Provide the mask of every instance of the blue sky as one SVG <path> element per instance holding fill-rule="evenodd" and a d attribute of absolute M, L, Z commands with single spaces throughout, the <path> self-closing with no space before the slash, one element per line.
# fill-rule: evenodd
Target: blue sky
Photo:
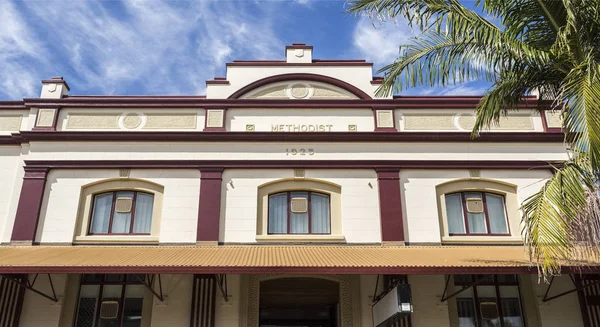
<path fill-rule="evenodd" d="M 170 94 L 201 95 L 205 93 L 205 81 L 216 76 L 225 76 L 225 63 L 237 59 L 284 59 L 284 47 L 294 42 L 302 42 L 314 46 L 314 59 L 367 59 L 375 64 L 375 69 L 394 60 L 398 52 L 398 45 L 406 42 L 415 35 L 402 21 L 373 24 L 370 19 L 345 13 L 345 2 L 341 0 L 307 0 L 169 1 L 156 0 L 106 1 L 26 1 L 0 0 L 0 100 L 18 99 L 39 96 L 41 80 L 54 76 L 63 76 L 72 88 L 70 94 L 99 94 L 154 95 Z M 451 87 L 410 89 L 400 94 L 437 95 L 463 95 L 482 94 L 486 87 L 484 83 L 473 82 Z"/>

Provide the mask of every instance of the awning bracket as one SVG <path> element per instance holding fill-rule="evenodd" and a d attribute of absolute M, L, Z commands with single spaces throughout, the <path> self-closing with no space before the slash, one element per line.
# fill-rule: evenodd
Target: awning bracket
<path fill-rule="evenodd" d="M 225 302 L 228 302 L 229 298 L 228 294 L 227 281 L 227 275 L 225 274 L 216 274 L 215 277 L 217 286 L 218 286 L 222 296 Z"/>
<path fill-rule="evenodd" d="M 463 285 L 461 289 L 449 295 L 446 295 L 451 275 L 447 275 L 445 284 L 444 291 L 440 300 L 442 303 L 473 287 L 479 284 L 490 277 L 490 275 L 485 275 L 482 277 L 466 285 Z"/>
<path fill-rule="evenodd" d="M 166 301 L 163 293 L 161 275 L 159 274 L 146 274 L 143 278 L 138 275 L 135 275 L 137 279 L 141 281 L 144 286 L 159 300 L 162 302 Z M 157 278 L 158 279 L 158 283 L 159 291 L 155 291 L 154 287 L 153 286 L 154 282 Z"/>
<path fill-rule="evenodd" d="M 10 275 L 2 274 L 1 276 L 6 279 L 14 283 L 27 290 L 29 290 L 50 300 L 54 302 L 60 302 L 56 294 L 51 276 L 50 274 L 46 274 L 48 277 L 49 282 L 52 293 L 52 295 L 47 294 L 35 288 L 34 287 L 37 280 L 39 274 L 35 274 L 33 281 L 29 281 L 29 276 L 25 276 L 25 280 L 20 279 Z"/>
<path fill-rule="evenodd" d="M 569 275 L 569 276 L 572 281 L 575 288 L 552 296 L 548 297 L 549 292 L 553 284 L 554 280 L 555 277 L 553 276 L 547 289 L 542 300 L 542 302 L 547 302 L 552 300 L 569 294 L 575 292 L 582 290 L 595 285 L 600 284 L 600 280 L 587 285 L 583 285 L 583 286 L 580 285 L 578 286 L 575 280 L 572 276 L 573 275 Z"/>

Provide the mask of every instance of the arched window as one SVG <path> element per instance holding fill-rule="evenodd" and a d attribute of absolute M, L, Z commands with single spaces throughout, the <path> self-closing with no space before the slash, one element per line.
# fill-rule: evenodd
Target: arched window
<path fill-rule="evenodd" d="M 509 229 L 506 212 L 504 195 L 487 192 L 474 192 L 458 192 L 445 195 L 446 214 L 448 221 L 448 229 L 449 235 L 509 235 Z"/>
<path fill-rule="evenodd" d="M 481 178 L 469 178 L 450 181 L 436 186 L 442 238 L 442 242 L 501 242 L 518 243 L 522 242 L 519 225 L 520 219 L 516 185 L 511 184 L 500 181 Z"/>
<path fill-rule="evenodd" d="M 341 186 L 325 181 L 306 178 L 291 178 L 289 179 L 282 179 L 266 183 L 258 187 L 258 194 L 257 241 L 317 241 L 340 242 L 345 240 L 342 234 L 341 207 Z"/>
<path fill-rule="evenodd" d="M 329 195 L 317 192 L 307 191 L 289 191 L 269 195 L 268 226 L 268 234 L 330 234 L 330 199 Z"/>
<path fill-rule="evenodd" d="M 160 225 L 164 187 L 146 180 L 125 178 L 116 178 L 96 182 L 82 186 L 78 215 L 78 220 L 74 239 L 75 243 L 98 243 L 96 242 L 137 243 L 143 242 L 156 243 L 160 232 Z"/>
<path fill-rule="evenodd" d="M 128 190 L 117 191 L 101 193 L 94 196 L 94 201 L 89 230 L 89 234 L 144 234 L 149 235 L 151 231 L 154 198 L 153 194 Z"/>

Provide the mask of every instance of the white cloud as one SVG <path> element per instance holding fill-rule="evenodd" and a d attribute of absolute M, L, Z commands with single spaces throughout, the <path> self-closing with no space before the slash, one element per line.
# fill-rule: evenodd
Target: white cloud
<path fill-rule="evenodd" d="M 410 43 L 410 38 L 414 37 L 418 34 L 412 31 L 405 20 L 403 18 L 399 18 L 395 21 L 390 20 L 383 22 L 372 20 L 365 16 L 361 16 L 358 20 L 353 32 L 353 46 L 358 55 L 374 63 L 377 68 L 393 62 L 399 55 L 399 45 Z"/>
<path fill-rule="evenodd" d="M 157 1 L 94 2 L 88 1 L 53 1 L 51 5 L 40 1 L 23 2 L 19 9 L 12 2 L 0 0 L 0 21 L 9 27 L 0 29 L 0 55 L 2 72 L 4 89 L 0 93 L 12 98 L 35 96 L 39 90 L 39 81 L 52 75 L 64 75 L 75 93 L 112 94 L 123 94 L 130 88 L 146 94 L 197 94 L 205 92 L 205 80 L 223 74 L 226 61 L 239 58 L 263 58 L 275 56 L 284 45 L 276 36 L 275 29 L 266 15 L 261 15 L 260 6 L 247 2 L 209 1 L 173 2 L 165 0 Z M 31 56 L 36 65 L 27 65 L 26 56 Z M 9 93 L 6 87 L 7 82 L 13 84 L 13 90 Z M 18 85 L 8 79 L 18 78 L 22 82 Z M 4 60 L 9 55 L 15 60 L 11 61 Z M 35 76 L 33 68 L 42 76 Z"/>
<path fill-rule="evenodd" d="M 25 22 L 23 15 L 21 15 L 13 3 L 8 1 L 0 1 L 0 20 L 2 28 L 0 28 L 0 94 L 3 93 L 12 98 L 21 98 L 25 95 L 31 96 L 35 94 L 38 89 L 40 80 L 36 76 L 35 72 L 32 65 L 44 59 L 44 57 L 39 54 L 44 53 L 45 49 L 34 37 L 30 28 Z"/>

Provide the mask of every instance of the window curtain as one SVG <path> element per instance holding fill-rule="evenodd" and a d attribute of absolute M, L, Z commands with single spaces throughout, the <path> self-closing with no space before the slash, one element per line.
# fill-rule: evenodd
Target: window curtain
<path fill-rule="evenodd" d="M 154 196 L 150 194 L 142 193 L 138 193 L 136 197 L 135 215 L 134 220 L 133 233 L 150 233 L 152 220 Z"/>
<path fill-rule="evenodd" d="M 288 207 L 287 200 L 287 193 L 282 193 L 269 196 L 268 229 L 268 233 L 287 233 L 287 217 Z"/>
<path fill-rule="evenodd" d="M 459 327 L 476 327 L 475 309 L 473 300 L 468 298 L 457 298 L 456 302 L 457 304 L 458 317 L 459 323 Z"/>
<path fill-rule="evenodd" d="M 460 194 L 451 194 L 445 196 L 446 212 L 448 224 L 448 232 L 451 234 L 464 234 L 465 232 L 463 209 L 462 202 L 462 198 Z"/>
<path fill-rule="evenodd" d="M 303 213 L 294 213 L 290 212 L 290 234 L 305 234 L 309 233 L 308 226 L 308 211 Z M 308 199 L 308 192 L 291 192 L 291 198 L 304 198 Z"/>
<path fill-rule="evenodd" d="M 508 230 L 504 200 L 502 196 L 494 194 L 486 193 L 486 201 L 490 226 L 491 233 L 502 234 L 507 234 Z"/>
<path fill-rule="evenodd" d="M 523 327 L 524 325 L 521 316 L 520 303 L 518 298 L 501 298 L 501 306 L 502 308 L 504 325 L 512 327 Z"/>
<path fill-rule="evenodd" d="M 115 211 L 113 215 L 113 221 L 112 226 L 111 233 L 129 233 L 130 229 L 131 217 L 131 212 L 121 213 Z M 133 198 L 133 192 L 125 192 L 117 192 L 116 198 Z"/>
<path fill-rule="evenodd" d="M 467 218 L 469 226 L 469 232 L 472 234 L 483 234 L 487 233 L 487 230 L 485 218 L 485 213 L 467 213 Z M 482 199 L 482 193 L 465 193 L 465 199 L 478 198 Z"/>
<path fill-rule="evenodd" d="M 90 233 L 108 233 L 108 229 L 109 225 L 112 206 L 113 193 L 102 194 L 96 195 L 94 199 L 94 203 Z"/>
<path fill-rule="evenodd" d="M 324 195 L 316 193 L 311 193 L 311 223 L 312 233 L 330 234 L 330 205 L 329 196 Z"/>

